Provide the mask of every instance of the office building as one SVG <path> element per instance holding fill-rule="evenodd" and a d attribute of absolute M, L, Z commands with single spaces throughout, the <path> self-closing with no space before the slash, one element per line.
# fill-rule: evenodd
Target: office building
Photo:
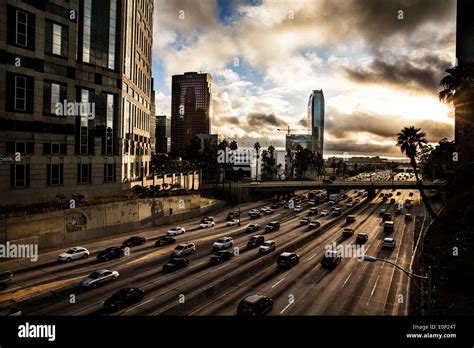
<path fill-rule="evenodd" d="M 30 1 L 7 0 L 0 3 L 0 151 L 4 160 L 0 165 L 0 193 L 3 205 L 40 203 L 54 201 L 59 197 L 83 196 L 87 198 L 110 196 L 122 194 L 122 182 L 148 174 L 151 153 L 150 136 L 151 114 L 151 57 L 153 30 L 153 0 L 52 0 Z M 17 153 L 21 155 L 19 161 L 10 161 Z"/>
<path fill-rule="evenodd" d="M 315 153 L 320 153 L 323 157 L 324 135 L 324 128 L 325 106 L 324 96 L 322 90 L 313 90 L 309 98 L 308 104 L 307 117 L 307 122 L 309 134 L 311 134 L 311 150 Z"/>
<path fill-rule="evenodd" d="M 171 148 L 171 119 L 165 115 L 159 115 L 155 117 L 156 121 L 156 129 L 155 133 L 156 137 L 156 152 L 159 153 L 166 154 L 170 152 Z"/>
<path fill-rule="evenodd" d="M 212 79 L 211 75 L 206 73 L 188 72 L 181 75 L 173 75 L 172 80 L 171 124 L 171 136 L 172 140 L 171 153 L 176 156 L 183 156 L 187 145 L 196 134 L 210 134 L 210 119 L 212 115 L 212 95 L 211 91 Z"/>

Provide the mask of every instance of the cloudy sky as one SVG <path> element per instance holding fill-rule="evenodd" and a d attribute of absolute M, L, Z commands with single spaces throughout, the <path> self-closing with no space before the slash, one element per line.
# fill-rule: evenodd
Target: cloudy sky
<path fill-rule="evenodd" d="M 257 141 L 264 145 L 284 146 L 285 133 L 275 130 L 289 126 L 300 133 L 304 133 L 308 99 L 312 90 L 323 88 L 326 104 L 325 155 L 370 155 L 401 156 L 394 144 L 394 137 L 403 126 L 414 125 L 421 127 L 427 134 L 429 140 L 435 142 L 444 137 L 453 138 L 453 114 L 452 109 L 438 101 L 439 82 L 445 68 L 455 64 L 455 0 L 155 0 L 153 58 L 157 112 L 170 115 L 171 76 L 189 71 L 210 72 L 214 78 L 212 132 L 236 140 L 245 147 Z"/>

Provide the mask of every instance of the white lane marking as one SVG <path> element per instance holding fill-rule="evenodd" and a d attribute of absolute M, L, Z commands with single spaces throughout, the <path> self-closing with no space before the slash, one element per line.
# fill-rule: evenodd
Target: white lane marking
<path fill-rule="evenodd" d="M 381 275 L 379 275 L 376 280 L 376 281 L 372 290 L 369 298 L 366 304 L 367 305 L 368 305 L 374 293 L 378 283 L 380 276 Z"/>
<path fill-rule="evenodd" d="M 271 287 L 273 288 L 275 287 L 282 282 L 285 278 L 280 279 L 277 283 L 276 283 Z"/>
<path fill-rule="evenodd" d="M 150 299 L 137 305 L 126 310 L 125 312 L 128 312 L 133 310 L 141 306 L 154 300 L 154 298 Z"/>
<path fill-rule="evenodd" d="M 196 264 L 188 268 L 191 268 L 189 269 L 194 268 L 205 263 L 206 262 L 202 262 L 197 264 Z"/>
<path fill-rule="evenodd" d="M 223 268 L 229 264 L 227 263 L 225 264 L 220 267 L 215 269 L 215 271 L 219 270 Z"/>
<path fill-rule="evenodd" d="M 287 310 L 285 309 L 287 309 L 295 302 L 292 302 L 288 303 L 288 305 L 279 313 L 282 314 Z"/>
<path fill-rule="evenodd" d="M 342 287 L 340 288 L 344 288 L 346 284 L 352 275 L 354 273 L 352 273 L 346 278 L 345 282 L 344 282 Z"/>
<path fill-rule="evenodd" d="M 309 261 L 314 258 L 317 254 L 312 255 L 309 259 L 308 257 L 307 261 Z"/>

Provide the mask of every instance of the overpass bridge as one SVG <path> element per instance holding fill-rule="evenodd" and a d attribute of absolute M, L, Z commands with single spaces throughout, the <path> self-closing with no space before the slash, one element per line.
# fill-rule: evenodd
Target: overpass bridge
<path fill-rule="evenodd" d="M 324 189 L 331 193 L 337 193 L 343 190 L 363 189 L 367 190 L 369 197 L 374 196 L 377 190 L 390 189 L 397 189 L 395 190 L 407 189 L 411 190 L 418 189 L 416 181 L 334 181 L 331 183 L 325 183 L 321 181 L 286 181 L 238 182 L 212 183 L 203 183 L 202 189 L 214 191 L 233 203 L 257 200 L 270 195 L 292 195 L 295 191 L 304 190 L 309 190 Z M 428 190 L 433 189 L 444 191 L 446 184 L 442 183 L 435 183 L 431 181 L 424 181 L 422 184 L 423 188 Z"/>

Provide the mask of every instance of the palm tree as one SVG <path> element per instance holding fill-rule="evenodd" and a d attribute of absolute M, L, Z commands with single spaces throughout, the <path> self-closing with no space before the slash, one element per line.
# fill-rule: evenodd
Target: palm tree
<path fill-rule="evenodd" d="M 397 135 L 397 141 L 396 146 L 400 147 L 401 152 L 405 154 L 410 160 L 410 163 L 414 171 L 417 186 L 421 196 L 424 204 L 431 217 L 436 220 L 438 216 L 434 211 L 431 206 L 426 196 L 423 188 L 422 183 L 419 178 L 417 167 L 416 158 L 418 154 L 418 151 L 422 149 L 427 143 L 425 136 L 426 135 L 423 131 L 422 133 L 420 128 L 416 128 L 413 126 L 408 127 L 404 127 Z"/>
<path fill-rule="evenodd" d="M 259 143 L 260 142 L 256 142 L 253 147 L 256 152 L 256 181 L 258 181 L 258 164 L 260 156 L 260 152 L 261 146 Z"/>

